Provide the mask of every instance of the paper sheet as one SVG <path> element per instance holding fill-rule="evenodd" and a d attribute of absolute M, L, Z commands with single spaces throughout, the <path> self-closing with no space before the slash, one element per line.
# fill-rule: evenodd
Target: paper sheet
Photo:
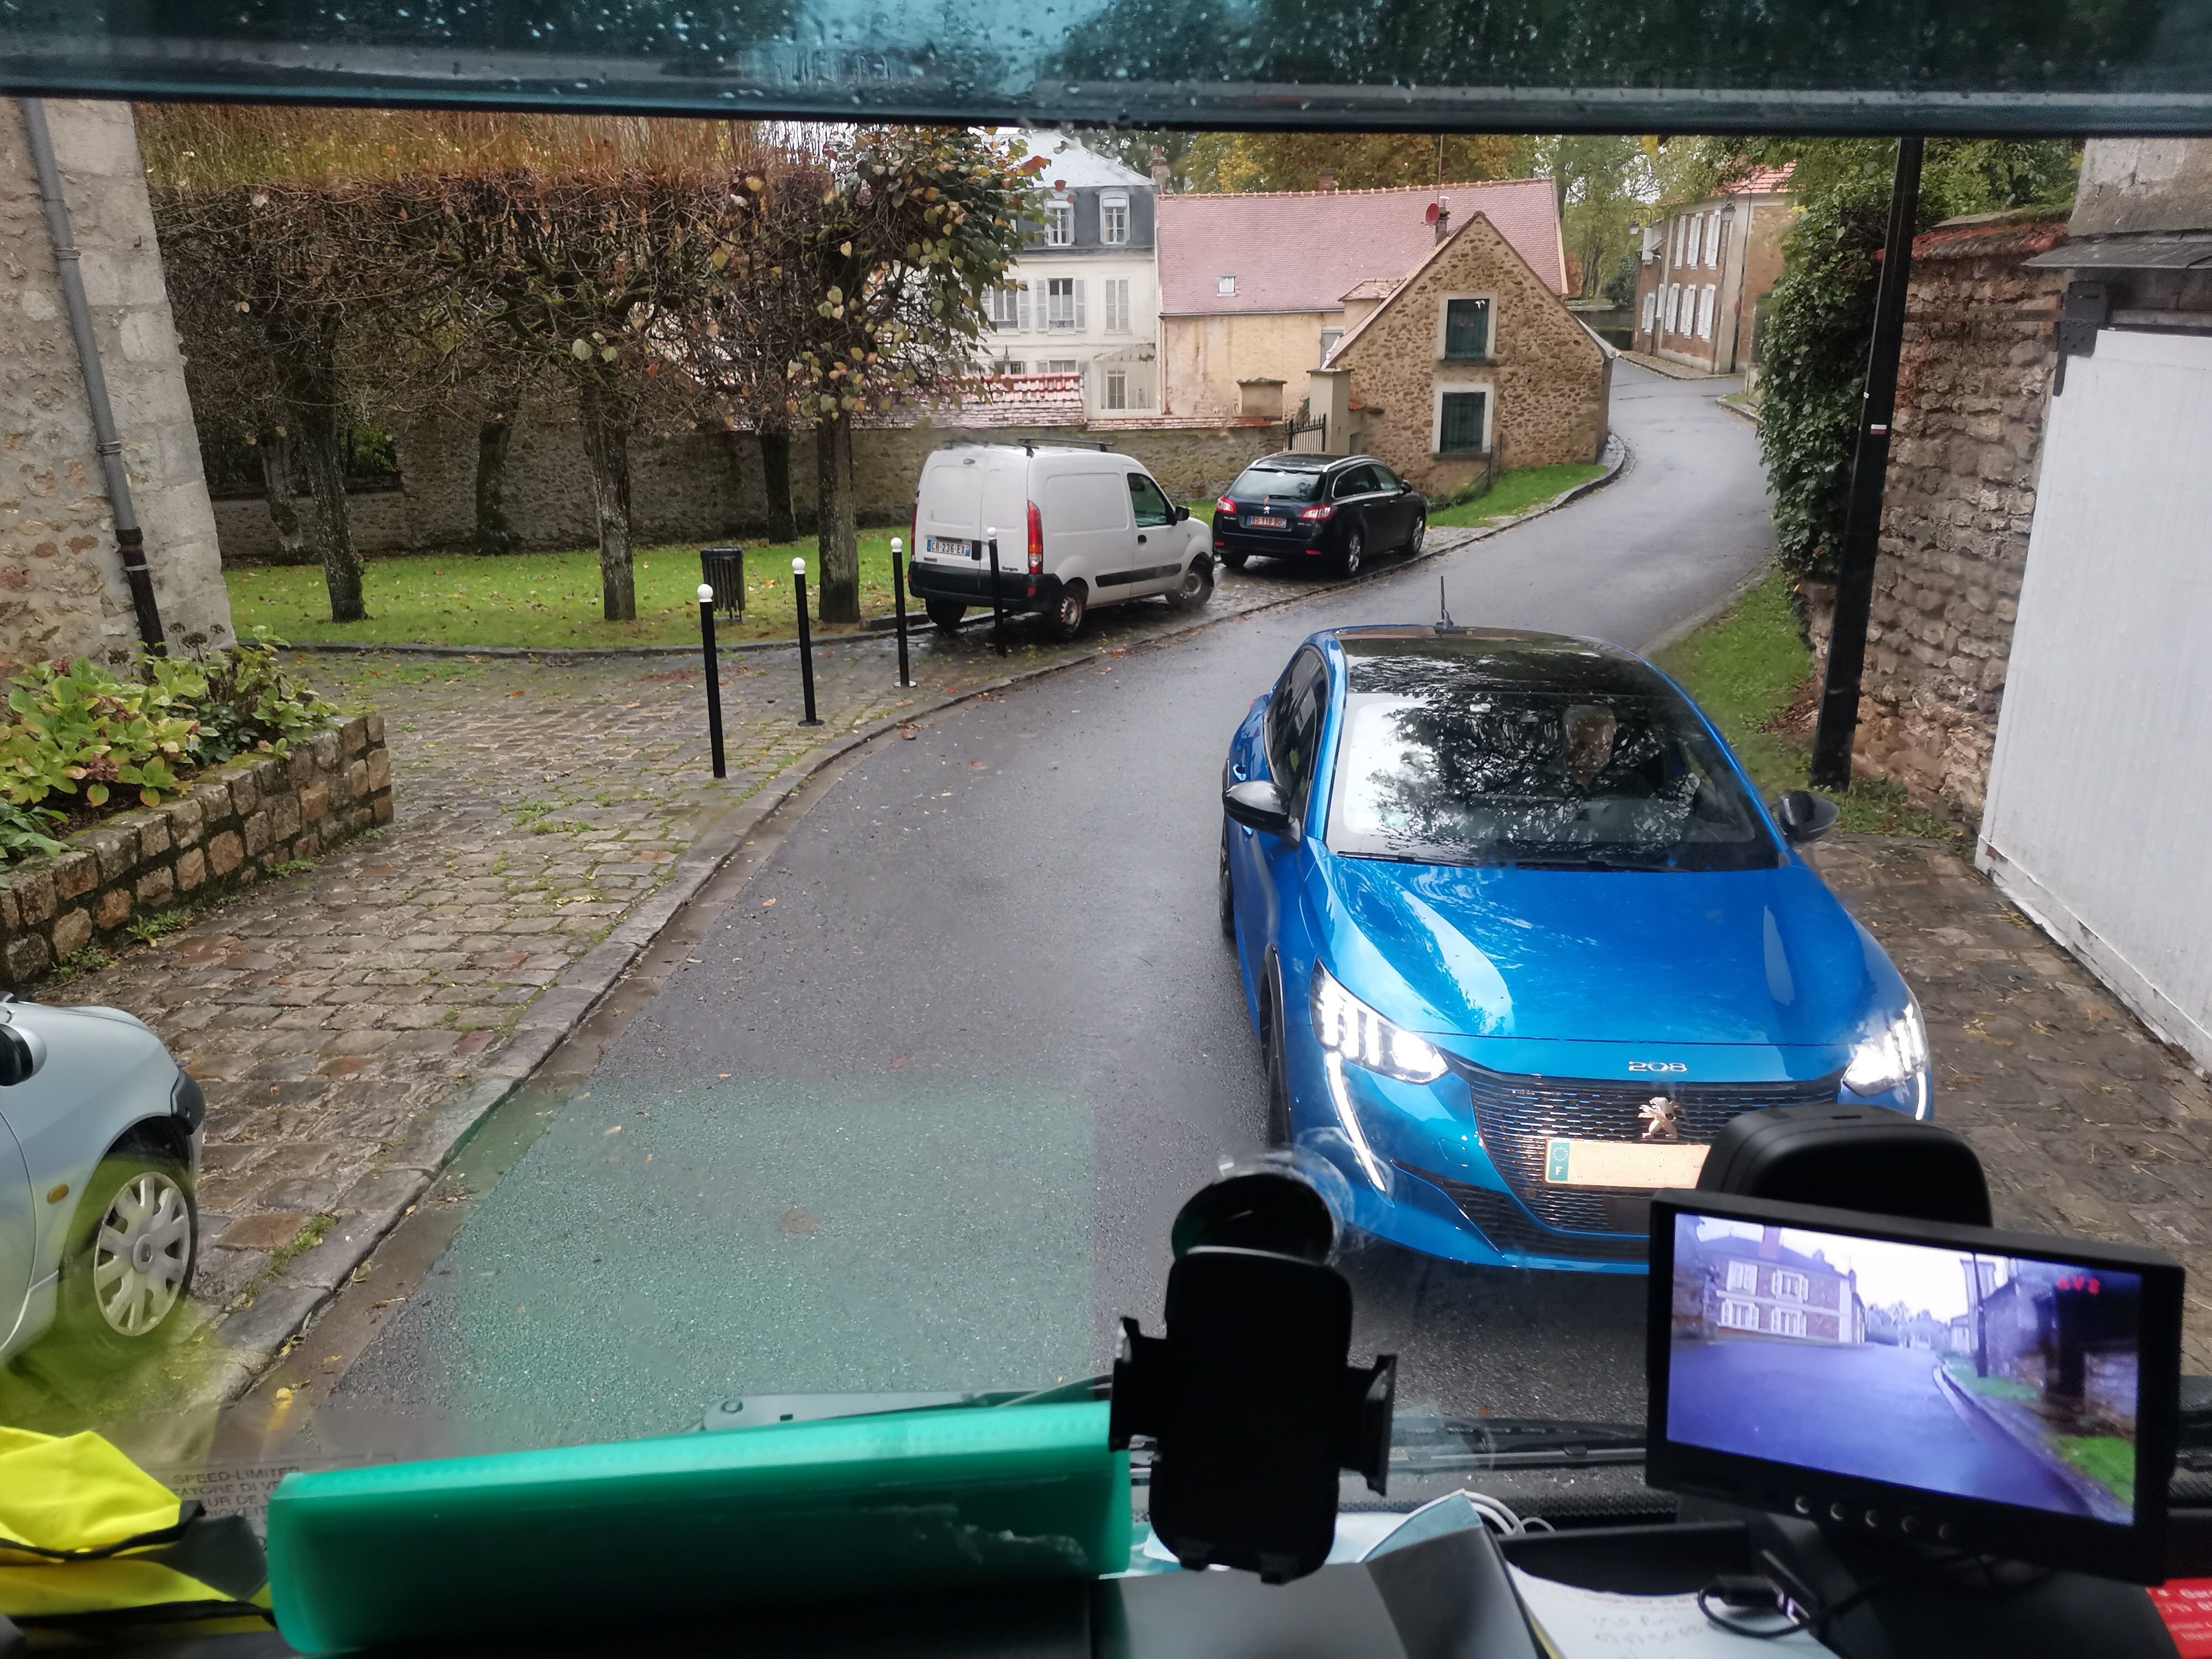
<path fill-rule="evenodd" d="M 1694 1595 L 1638 1595 L 1588 1589 L 1540 1578 L 1510 1567 L 1512 1582 L 1554 1659 L 1753 1659 L 1753 1656 L 1827 1656 L 1832 1651 L 1802 1631 L 1769 1640 L 1739 1635 L 1715 1626 L 1700 1612 Z"/>

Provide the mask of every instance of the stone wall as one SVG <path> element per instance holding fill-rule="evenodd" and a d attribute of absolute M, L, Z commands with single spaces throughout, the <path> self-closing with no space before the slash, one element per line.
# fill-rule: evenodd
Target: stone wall
<path fill-rule="evenodd" d="M 1421 266 L 1332 358 L 1332 366 L 1349 370 L 1351 395 L 1364 447 L 1429 495 L 1444 494 L 1489 470 L 1599 459 L 1607 437 L 1610 356 L 1484 216 L 1476 214 Z M 1461 386 L 1490 392 L 1491 457 L 1436 453 L 1435 392 Z M 1490 297 L 1490 356 L 1461 362 L 1440 357 L 1443 301 L 1446 295 Z"/>
<path fill-rule="evenodd" d="M 1979 818 L 2034 509 L 2041 439 L 2054 356 L 2052 326 L 2065 279 L 2061 272 L 2024 270 L 2021 261 L 2063 240 L 2063 223 L 2050 220 L 1942 226 L 1916 240 L 1856 749 L 1858 763 L 1898 780 L 1917 802 Z"/>
<path fill-rule="evenodd" d="M 939 424 L 860 428 L 854 434 L 854 477 L 861 522 L 902 525 L 908 523 L 923 459 L 938 447 L 965 441 L 1106 441 L 1142 461 L 1179 500 L 1218 494 L 1249 459 L 1280 447 L 1281 427 L 1200 422 L 1164 423 L 1141 417 L 1133 422 L 1100 421 L 1087 428 L 963 428 Z M 633 519 L 640 543 L 692 542 L 760 532 L 766 526 L 766 495 L 758 443 L 751 434 L 700 433 L 637 440 L 631 449 Z M 397 441 L 404 488 L 349 496 L 356 545 L 368 555 L 464 546 L 472 532 L 477 433 L 473 426 L 441 422 L 403 434 Z M 526 548 L 555 549 L 589 545 L 597 538 L 594 507 L 579 429 L 570 422 L 519 425 L 510 447 L 505 495 L 515 531 Z M 234 563 L 270 562 L 281 556 L 265 504 L 257 498 L 216 502 L 223 560 Z M 810 531 L 816 500 L 816 458 L 810 434 L 794 434 L 791 472 L 794 511 Z"/>
<path fill-rule="evenodd" d="M 128 650 L 138 643 L 135 613 L 124 577 L 86 393 L 19 106 L 0 103 L 0 675 L 26 661 Z M 232 624 L 209 500 L 129 104 L 49 100 L 46 109 L 92 317 L 167 635 L 184 643 L 229 643 Z"/>
<path fill-rule="evenodd" d="M 70 837 L 67 852 L 21 860 L 0 872 L 0 982 L 18 991 L 37 982 L 58 963 L 90 945 L 117 942 L 131 921 L 242 887 L 288 862 L 313 859 L 330 846 L 392 817 L 391 772 L 380 715 L 356 717 L 295 744 L 287 756 L 247 756 L 201 773 L 180 798 L 159 806 L 119 813 Z"/>

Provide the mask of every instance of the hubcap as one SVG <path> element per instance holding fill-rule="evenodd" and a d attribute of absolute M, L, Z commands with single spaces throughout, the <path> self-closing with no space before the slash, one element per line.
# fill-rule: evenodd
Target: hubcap
<path fill-rule="evenodd" d="M 149 1170 L 131 1177 L 115 1195 L 96 1232 L 92 1256 L 92 1284 L 95 1301 L 107 1326 L 125 1336 L 143 1336 L 159 1325 L 178 1301 L 191 1254 L 191 1224 L 188 1204 L 181 1188 L 166 1174 Z"/>
<path fill-rule="evenodd" d="M 1364 550 L 1364 539 L 1355 533 L 1347 544 L 1345 559 L 1346 574 L 1356 574 L 1361 565 Z"/>

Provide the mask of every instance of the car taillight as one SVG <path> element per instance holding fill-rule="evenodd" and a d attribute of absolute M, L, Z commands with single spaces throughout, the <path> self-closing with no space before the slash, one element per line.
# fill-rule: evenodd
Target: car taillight
<path fill-rule="evenodd" d="M 1334 503 L 1315 506 L 1303 510 L 1298 516 L 1304 521 L 1325 521 L 1333 517 L 1334 507 Z"/>
<path fill-rule="evenodd" d="M 1031 501 L 1027 507 L 1027 537 L 1028 568 L 1031 574 L 1042 574 L 1043 559 L 1043 539 L 1040 512 L 1036 503 Z"/>
<path fill-rule="evenodd" d="M 1224 495 L 1218 498 L 1215 506 L 1217 513 L 1234 518 L 1237 509 L 1235 501 Z"/>

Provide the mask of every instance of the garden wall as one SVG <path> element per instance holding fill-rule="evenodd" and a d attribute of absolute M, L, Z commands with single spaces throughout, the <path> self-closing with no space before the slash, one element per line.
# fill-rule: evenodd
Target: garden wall
<path fill-rule="evenodd" d="M 201 773 L 179 799 L 117 815 L 70 836 L 64 854 L 25 859 L 0 872 L 0 983 L 20 991 L 44 977 L 55 964 L 90 945 L 116 942 L 132 921 L 246 886 L 280 865 L 314 858 L 329 847 L 392 817 L 390 767 L 381 716 L 374 714 L 348 720 L 295 744 L 288 756 L 248 755 Z"/>
<path fill-rule="evenodd" d="M 1282 427 L 1192 421 L 1140 425 L 1103 422 L 1087 428 L 963 428 L 939 425 L 858 428 L 854 436 L 858 514 L 862 523 L 905 525 L 924 457 L 940 446 L 967 441 L 1108 443 L 1143 462 L 1179 500 L 1218 494 L 1252 458 L 1280 447 Z M 758 445 L 752 434 L 701 433 L 638 440 L 631 447 L 633 522 L 640 543 L 694 542 L 760 533 L 766 525 L 767 502 Z M 473 426 L 440 422 L 404 434 L 397 442 L 404 488 L 349 497 L 356 546 L 368 555 L 465 546 L 473 530 L 477 432 Z M 554 549 L 589 545 L 596 540 L 595 508 L 580 434 L 573 422 L 519 425 L 510 446 L 505 492 L 511 522 L 526 548 Z M 214 503 L 224 563 L 276 562 L 280 552 L 264 501 L 240 498 Z M 791 469 L 793 509 L 810 532 L 816 498 L 816 461 L 811 434 L 794 434 Z"/>

